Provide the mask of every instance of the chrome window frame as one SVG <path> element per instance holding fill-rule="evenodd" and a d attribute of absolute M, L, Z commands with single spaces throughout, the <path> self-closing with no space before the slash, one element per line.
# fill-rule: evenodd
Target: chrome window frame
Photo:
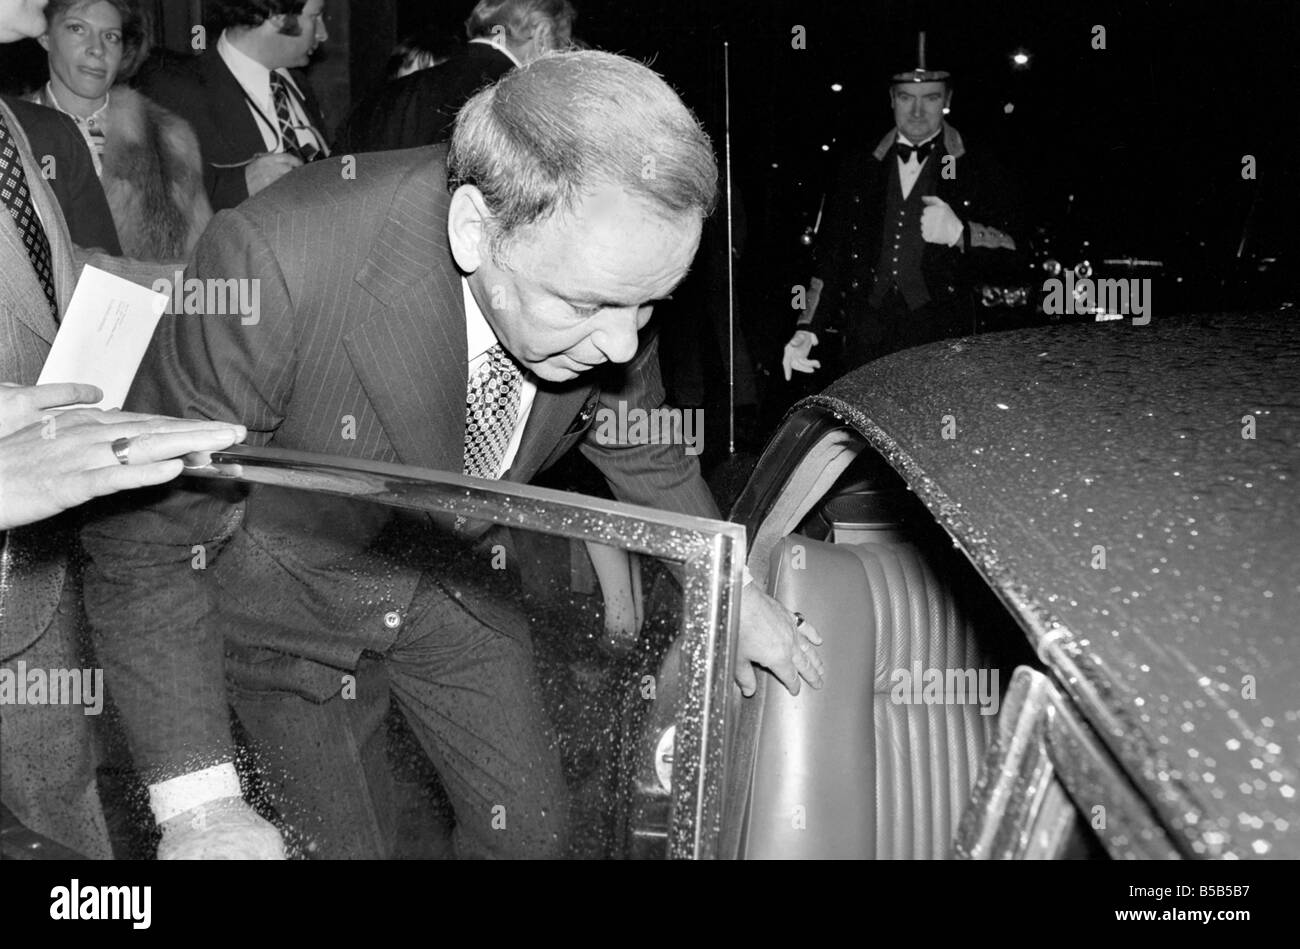
<path fill-rule="evenodd" d="M 251 484 L 259 484 L 363 500 L 412 511 L 441 514 L 613 546 L 675 563 L 683 567 L 683 628 L 680 638 L 687 673 L 675 712 L 677 724 L 672 783 L 672 815 L 667 854 L 670 859 L 717 857 L 722 830 L 726 719 L 746 546 L 745 528 L 732 523 L 679 514 L 525 484 L 485 480 L 429 469 L 276 449 L 239 446 L 198 460 L 207 463 L 185 468 L 186 475 Z"/>
<path fill-rule="evenodd" d="M 959 859 L 1049 859 L 1063 856 L 1075 834 L 1092 833 L 1113 859 L 1176 859 L 1182 856 L 1147 803 L 1047 675 L 1023 665 L 1015 670 L 1003 703 L 995 739 L 989 748 L 954 839 L 953 856 Z M 1094 807 L 1104 807 L 1101 827 L 1092 821 Z"/>

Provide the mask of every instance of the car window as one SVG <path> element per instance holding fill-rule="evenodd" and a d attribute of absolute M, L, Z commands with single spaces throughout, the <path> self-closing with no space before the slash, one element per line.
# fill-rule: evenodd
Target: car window
<path fill-rule="evenodd" d="M 245 797 L 283 832 L 291 857 L 329 857 L 384 841 L 398 858 L 434 858 L 479 852 L 509 838 L 507 849 L 559 847 L 547 856 L 592 858 L 712 856 L 719 833 L 725 696 L 745 533 L 734 525 L 637 508 L 594 497 L 405 468 L 242 447 L 219 455 L 189 483 L 239 500 L 241 525 L 222 549 L 209 552 L 202 576 L 221 616 L 232 715 Z M 115 719 L 99 777 L 117 855 L 148 858 L 159 840 L 144 787 Z M 355 655 L 356 629 L 370 637 Z"/>

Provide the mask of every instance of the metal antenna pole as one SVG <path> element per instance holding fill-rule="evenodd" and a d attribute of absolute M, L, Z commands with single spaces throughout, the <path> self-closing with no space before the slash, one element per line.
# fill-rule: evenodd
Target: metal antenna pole
<path fill-rule="evenodd" d="M 735 423 L 735 340 L 734 261 L 731 159 L 731 118 L 729 52 L 729 43 L 724 40 L 724 98 L 725 119 L 724 124 L 726 192 L 728 307 L 728 400 L 729 422 L 729 454 L 734 456 L 736 452 Z"/>

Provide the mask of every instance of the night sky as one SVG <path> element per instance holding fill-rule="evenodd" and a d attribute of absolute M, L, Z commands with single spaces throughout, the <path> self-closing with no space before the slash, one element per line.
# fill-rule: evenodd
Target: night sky
<path fill-rule="evenodd" d="M 577 33 L 591 44 L 651 61 L 689 100 L 722 145 L 722 42 L 731 43 L 733 179 L 744 192 L 752 222 L 764 222 L 793 242 L 814 213 L 837 146 L 854 133 L 875 140 L 890 127 L 886 80 L 892 72 L 914 65 L 916 30 L 927 29 L 931 66 L 952 70 L 956 88 L 950 120 L 971 143 L 991 148 L 1020 181 L 1025 202 L 1037 220 L 1063 216 L 1070 194 L 1074 216 L 1096 229 L 1122 229 L 1137 253 L 1152 253 L 1151 245 L 1204 240 L 1210 251 L 1234 249 L 1253 198 L 1257 231 L 1288 242 L 1299 179 L 1291 165 L 1300 74 L 1300 6 L 1290 0 L 1247 0 L 1243 2 L 1036 2 L 947 3 L 754 0 L 648 0 L 575 0 L 580 12 Z M 432 18 L 454 31 L 462 14 L 455 4 L 431 14 L 424 2 L 407 4 L 406 25 Z M 1245 153 L 1258 158 L 1258 181 L 1244 182 L 1240 171 Z M 1013 70 L 1010 54 L 1021 48 L 1031 53 L 1029 69 Z M 790 48 L 794 25 L 807 27 L 807 49 Z M 1106 28 L 1106 50 L 1091 48 L 1094 25 Z"/>

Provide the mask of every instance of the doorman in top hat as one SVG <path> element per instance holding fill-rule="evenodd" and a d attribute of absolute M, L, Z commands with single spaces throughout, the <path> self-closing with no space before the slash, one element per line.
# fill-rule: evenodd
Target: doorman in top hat
<path fill-rule="evenodd" d="M 800 311 L 795 334 L 785 348 L 782 368 L 788 381 L 793 371 L 811 372 L 821 364 L 811 356 L 812 348 L 825 340 L 827 327 L 837 327 L 843 335 L 845 370 L 900 349 L 974 332 L 970 277 L 974 262 L 982 255 L 1015 252 L 1015 211 L 1006 178 L 984 152 L 969 150 L 964 138 L 945 118 L 952 99 L 951 73 L 926 67 L 924 33 L 919 34 L 917 67 L 891 77 L 890 98 L 895 125 L 877 142 L 861 141 L 848 147 L 826 202 L 826 221 L 817 248 L 806 308 Z"/>

